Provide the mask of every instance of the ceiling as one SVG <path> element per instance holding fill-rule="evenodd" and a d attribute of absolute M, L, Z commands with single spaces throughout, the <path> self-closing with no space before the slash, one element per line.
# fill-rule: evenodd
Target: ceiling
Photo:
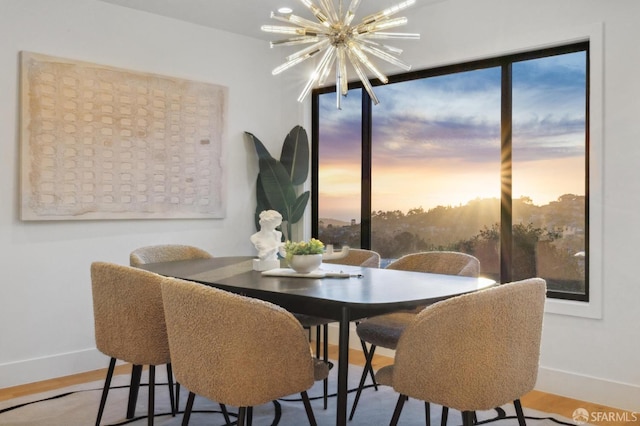
<path fill-rule="evenodd" d="M 273 35 L 265 33 L 260 30 L 261 25 L 281 25 L 276 21 L 270 19 L 270 13 L 283 6 L 287 6 L 293 9 L 293 13 L 311 20 L 316 20 L 309 10 L 298 0 L 100 0 L 105 2 L 180 20 L 265 40 L 273 39 Z M 382 10 L 400 2 L 400 0 L 362 0 L 357 12 L 354 22 L 358 22 L 363 17 Z M 409 24 L 398 30 L 404 32 L 419 32 L 411 29 L 411 12 L 428 5 L 445 0 L 418 0 L 415 6 L 399 14 L 409 18 Z M 349 6 L 351 0 L 338 0 L 333 2 L 337 5 L 342 1 L 345 9 Z"/>

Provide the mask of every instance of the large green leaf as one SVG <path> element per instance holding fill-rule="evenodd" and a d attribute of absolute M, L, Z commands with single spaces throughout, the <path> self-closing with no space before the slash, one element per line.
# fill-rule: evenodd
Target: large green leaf
<path fill-rule="evenodd" d="M 245 132 L 246 138 L 253 143 L 259 162 L 259 172 L 256 184 L 256 194 L 257 202 L 255 214 L 256 229 L 259 229 L 259 214 L 264 210 L 272 209 L 278 211 L 283 217 L 283 231 L 287 236 L 291 236 L 291 224 L 300 221 L 310 197 L 309 190 L 297 197 L 294 185 L 302 185 L 307 180 L 309 165 L 309 146 L 306 131 L 300 126 L 295 126 L 287 136 L 282 149 L 280 162 L 273 158 L 261 141 L 250 132 Z"/>
<path fill-rule="evenodd" d="M 283 144 L 280 161 L 284 166 L 290 176 L 293 185 L 302 185 L 306 180 L 308 175 L 309 165 L 309 144 L 306 131 L 299 125 L 293 128 L 286 137 Z"/>
<path fill-rule="evenodd" d="M 297 223 L 301 219 L 303 215 L 308 201 L 310 196 L 310 191 L 306 191 L 298 197 L 295 202 L 292 209 L 291 214 L 291 223 Z"/>
<path fill-rule="evenodd" d="M 254 214 L 254 222 L 255 228 L 258 232 L 261 229 L 259 221 L 260 221 L 259 214 L 264 210 L 258 203 L 257 205 Z"/>
<path fill-rule="evenodd" d="M 250 132 L 245 132 L 245 133 L 253 143 L 255 148 L 258 159 L 269 159 L 273 158 L 268 151 L 262 142 Z"/>
<path fill-rule="evenodd" d="M 268 201 L 261 179 L 261 174 L 259 173 L 257 178 L 256 187 L 256 196 L 257 202 L 255 216 L 255 220 L 256 230 L 260 230 L 259 219 L 259 214 L 263 211 L 272 209 Z"/>
<path fill-rule="evenodd" d="M 282 164 L 273 158 L 267 159 L 262 158 L 259 162 L 261 180 L 267 199 L 272 208 L 280 212 L 284 220 L 289 220 L 291 210 L 297 198 L 293 186 L 286 170 Z"/>
<path fill-rule="evenodd" d="M 262 206 L 266 209 L 270 209 L 270 205 L 265 191 L 263 183 L 262 184 L 261 174 L 259 173 L 257 178 L 256 185 L 256 193 L 257 203 Z"/>

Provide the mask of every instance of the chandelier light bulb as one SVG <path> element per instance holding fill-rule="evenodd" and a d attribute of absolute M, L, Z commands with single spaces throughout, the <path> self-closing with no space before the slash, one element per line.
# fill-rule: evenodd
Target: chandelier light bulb
<path fill-rule="evenodd" d="M 396 57 L 403 50 L 375 41 L 388 39 L 415 40 L 420 38 L 420 34 L 389 32 L 383 31 L 407 24 L 407 17 L 391 17 L 399 12 L 415 4 L 416 0 L 407 0 L 364 18 L 360 23 L 352 25 L 356 11 L 362 0 L 351 0 L 349 7 L 343 13 L 342 0 L 336 8 L 333 0 L 318 0 L 318 5 L 311 0 L 300 0 L 305 7 L 311 11 L 317 22 L 293 15 L 291 10 L 282 8 L 271 14 L 271 18 L 291 25 L 288 26 L 262 26 L 262 31 L 290 36 L 289 38 L 270 42 L 271 47 L 279 46 L 311 44 L 287 57 L 285 62 L 271 71 L 275 75 L 323 52 L 321 58 L 297 100 L 302 102 L 316 84 L 323 85 L 328 77 L 330 69 L 335 66 L 336 92 L 336 107 L 341 109 L 341 97 L 347 95 L 348 88 L 347 59 L 374 103 L 379 104 L 365 70 L 367 70 L 385 85 L 389 79 L 372 63 L 369 54 L 407 71 L 412 67 Z"/>

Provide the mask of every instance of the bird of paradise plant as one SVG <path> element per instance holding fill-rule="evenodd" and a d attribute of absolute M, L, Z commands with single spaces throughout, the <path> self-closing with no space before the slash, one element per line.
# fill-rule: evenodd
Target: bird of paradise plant
<path fill-rule="evenodd" d="M 285 138 L 279 160 L 275 159 L 256 136 L 249 132 L 244 132 L 253 144 L 259 161 L 259 171 L 257 179 L 256 191 L 257 203 L 255 214 L 256 220 L 256 228 L 259 229 L 258 216 L 264 210 L 276 210 L 282 215 L 284 227 L 283 231 L 285 240 L 291 239 L 292 233 L 292 225 L 298 222 L 302 217 L 310 196 L 310 191 L 304 191 L 299 196 L 296 192 L 296 187 L 302 185 L 307 179 L 309 167 L 309 145 L 306 131 L 300 126 L 295 126 Z"/>

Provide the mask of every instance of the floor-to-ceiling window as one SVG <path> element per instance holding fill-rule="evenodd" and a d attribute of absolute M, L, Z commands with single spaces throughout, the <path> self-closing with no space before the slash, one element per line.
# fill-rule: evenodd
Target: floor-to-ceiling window
<path fill-rule="evenodd" d="M 488 68 L 404 81 L 375 88 L 381 104 L 372 109 L 372 135 L 371 139 L 372 189 L 371 249 L 380 252 L 382 259 L 393 259 L 412 252 L 432 250 L 451 250 L 458 242 L 476 235 L 478 230 L 497 221 L 499 217 L 500 174 L 496 172 L 500 167 L 500 67 Z"/>
<path fill-rule="evenodd" d="M 355 247 L 361 247 L 361 222 L 362 134 L 361 130 L 362 114 L 362 89 L 355 89 L 349 92 L 349 96 L 341 101 L 341 111 L 336 108 L 335 96 L 323 96 L 319 98 L 319 122 L 317 126 L 318 140 L 325 142 L 317 144 L 319 165 L 313 169 L 322 185 L 318 188 L 316 205 L 322 216 L 317 223 L 320 230 L 319 239 L 327 244 Z"/>
<path fill-rule="evenodd" d="M 588 255 L 588 42 L 571 45 L 395 76 L 388 84 L 374 87 L 381 104 L 372 107 L 365 90 L 351 89 L 340 110 L 336 110 L 335 93 L 325 89 L 314 92 L 314 157 L 313 184 L 316 191 L 313 207 L 313 234 L 327 243 L 375 249 L 387 262 L 408 253 L 430 250 L 460 250 L 480 258 L 483 274 L 504 282 L 534 276 L 546 278 L 551 296 L 588 301 L 587 269 Z"/>
<path fill-rule="evenodd" d="M 586 296 L 586 279 L 587 179 L 587 51 L 581 51 L 514 61 L 512 68 L 512 203 L 513 279 L 519 279 L 534 275 L 545 277 L 549 290 Z"/>

